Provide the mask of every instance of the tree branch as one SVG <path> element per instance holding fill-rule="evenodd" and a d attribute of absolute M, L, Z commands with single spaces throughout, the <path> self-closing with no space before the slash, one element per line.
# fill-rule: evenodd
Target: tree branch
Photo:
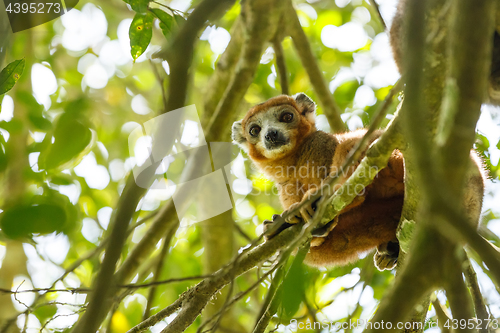
<path fill-rule="evenodd" d="M 120 256 L 127 234 L 128 225 L 135 210 L 136 205 L 146 190 L 137 186 L 133 177 L 129 177 L 118 204 L 118 209 L 114 211 L 108 245 L 106 247 L 105 256 L 98 273 L 93 283 L 93 291 L 89 296 L 89 303 L 87 309 L 74 328 L 74 333 L 96 332 L 104 318 L 110 305 L 110 297 L 113 293 L 112 282 L 117 260 Z"/>
<path fill-rule="evenodd" d="M 438 133 L 436 138 L 439 148 L 438 158 L 441 163 L 442 174 L 449 184 L 449 188 L 458 193 L 462 193 L 467 169 L 469 168 L 470 151 L 475 140 L 475 129 L 480 113 L 481 105 L 487 96 L 489 72 L 491 61 L 492 38 L 494 29 L 495 1 L 487 0 L 476 3 L 465 0 L 457 0 L 452 3 L 451 10 L 451 16 L 452 20 L 450 30 L 451 39 L 449 57 L 449 75 L 439 121 Z"/>
<path fill-rule="evenodd" d="M 175 234 L 176 228 L 172 228 L 166 232 L 160 253 L 158 257 L 158 262 L 155 268 L 154 274 L 153 275 L 153 279 L 152 283 L 158 283 L 162 272 L 170 246 L 172 238 Z M 156 286 L 153 286 L 149 291 L 147 299 L 147 303 L 146 308 L 144 312 L 143 319 L 147 319 L 149 316 L 151 308 L 155 299 L 156 293 Z"/>
<path fill-rule="evenodd" d="M 441 330 L 442 333 L 450 333 L 450 329 L 447 327 L 445 327 L 445 324 L 451 322 L 452 318 L 448 311 L 446 307 L 442 305 L 438 299 L 437 298 L 432 301 L 432 304 L 435 310 L 438 322 L 438 325 Z"/>
<path fill-rule="evenodd" d="M 375 0 L 369 0 L 369 1 L 371 5 L 375 10 L 379 18 L 379 20 L 384 30 L 387 30 L 387 26 L 383 17 L 380 11 L 379 6 L 376 2 Z"/>
<path fill-rule="evenodd" d="M 288 32 L 291 36 L 297 52 L 301 60 L 302 64 L 309 76 L 310 81 L 318 97 L 324 113 L 327 118 L 333 132 L 338 133 L 345 132 L 347 128 L 340 116 L 342 112 L 336 103 L 330 91 L 317 62 L 316 57 L 313 53 L 307 37 L 302 28 L 296 12 L 292 5 L 291 1 L 286 0 L 286 12 L 285 16 L 288 22 L 287 27 Z"/>
<path fill-rule="evenodd" d="M 281 91 L 282 94 L 288 95 L 290 94 L 288 80 L 288 73 L 285 60 L 284 51 L 282 45 L 282 40 L 279 35 L 276 35 L 272 42 L 275 53 L 276 61 L 276 67 L 278 75 L 280 81 Z"/>
<path fill-rule="evenodd" d="M 166 317 L 174 313 L 177 309 L 182 308 L 176 317 L 163 332 L 182 332 L 193 322 L 203 309 L 212 296 L 231 281 L 233 276 L 238 276 L 253 268 L 261 262 L 266 260 L 277 251 L 288 246 L 300 233 L 301 229 L 301 225 L 296 225 L 285 230 L 274 238 L 258 246 L 242 255 L 235 265 L 228 265 L 215 272 L 211 277 L 204 280 L 191 288 L 180 296 L 173 304 L 154 315 L 135 327 L 127 333 L 132 333 L 141 332 L 162 320 Z"/>
<path fill-rule="evenodd" d="M 487 325 L 484 325 L 490 317 L 488 310 L 483 298 L 479 285 L 476 273 L 472 265 L 470 258 L 465 266 L 464 273 L 467 285 L 471 294 L 475 310 L 476 318 L 481 321 L 481 326 L 479 330 L 480 333 L 488 333 L 489 331 Z"/>
<path fill-rule="evenodd" d="M 445 269 L 447 277 L 444 285 L 452 314 L 454 319 L 461 321 L 465 320 L 468 324 L 468 320 L 474 318 L 474 314 L 471 297 L 464 283 L 461 269 L 467 259 L 463 250 L 455 252 L 455 256 L 449 257 Z M 458 332 L 476 332 L 475 327 L 471 329 L 467 324 L 466 327 L 459 326 Z"/>
<path fill-rule="evenodd" d="M 282 281 L 288 276 L 289 272 L 285 275 L 285 267 L 281 266 L 280 269 L 274 277 L 262 308 L 261 313 L 257 320 L 253 333 L 263 333 L 269 324 L 270 320 L 276 313 L 281 303 L 283 285 Z M 310 241 L 300 247 L 293 261 L 292 265 L 302 265 L 310 247 Z M 283 253 L 280 261 L 281 265 L 284 265 L 286 261 L 289 257 L 293 249 L 294 248 L 289 248 Z"/>
<path fill-rule="evenodd" d="M 436 251 L 442 250 L 440 239 L 436 232 L 427 228 L 421 228 L 416 230 L 411 250 L 407 262 L 403 267 L 398 269 L 398 275 L 394 282 L 393 286 L 388 290 L 381 301 L 377 311 L 371 321 L 374 322 L 391 322 L 393 329 L 386 331 L 397 332 L 396 323 L 405 321 L 413 310 L 415 305 L 438 286 L 441 274 L 440 261 L 436 260 Z M 374 328 L 364 331 L 368 333 L 377 332 Z M 422 267 L 426 268 L 425 272 Z M 415 309 L 422 311 L 423 309 Z"/>

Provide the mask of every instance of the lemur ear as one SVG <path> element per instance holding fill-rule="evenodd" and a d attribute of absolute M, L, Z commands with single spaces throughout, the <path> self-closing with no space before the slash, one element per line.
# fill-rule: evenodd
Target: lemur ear
<path fill-rule="evenodd" d="M 240 146 L 243 150 L 247 152 L 248 150 L 248 143 L 244 135 L 242 125 L 242 121 L 237 121 L 233 123 L 232 128 L 232 138 L 233 142 Z"/>
<path fill-rule="evenodd" d="M 299 111 L 310 121 L 314 123 L 316 106 L 312 99 L 308 97 L 305 93 L 299 93 L 292 96 L 299 107 Z"/>

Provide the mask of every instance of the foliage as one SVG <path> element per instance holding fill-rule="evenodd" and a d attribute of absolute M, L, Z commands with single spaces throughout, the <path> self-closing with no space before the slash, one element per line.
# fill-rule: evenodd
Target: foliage
<path fill-rule="evenodd" d="M 10 90 L 11 90 L 22 74 L 24 70 L 25 64 L 25 59 L 21 59 L 12 62 L 3 69 L 0 73 L 0 95 L 4 94 Z"/>

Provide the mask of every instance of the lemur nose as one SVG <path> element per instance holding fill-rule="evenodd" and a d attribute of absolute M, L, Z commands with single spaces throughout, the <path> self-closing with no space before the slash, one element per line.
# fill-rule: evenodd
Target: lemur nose
<path fill-rule="evenodd" d="M 278 131 L 274 129 L 270 129 L 265 136 L 265 139 L 270 142 L 275 143 L 277 141 L 279 133 Z"/>

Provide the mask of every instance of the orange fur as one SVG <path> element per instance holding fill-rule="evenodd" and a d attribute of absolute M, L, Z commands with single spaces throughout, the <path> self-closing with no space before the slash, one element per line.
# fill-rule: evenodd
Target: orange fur
<path fill-rule="evenodd" d="M 242 121 L 233 124 L 233 137 L 237 143 L 246 148 L 250 157 L 260 170 L 273 180 L 278 188 L 281 204 L 285 210 L 290 210 L 305 200 L 325 183 L 327 178 L 339 171 L 350 152 L 366 133 L 365 129 L 338 134 L 332 134 L 317 130 L 312 115 L 314 111 L 314 103 L 304 94 L 299 94 L 293 97 L 279 96 L 271 99 L 250 109 Z M 337 216 L 335 226 L 320 237 L 313 238 L 311 248 L 305 259 L 306 264 L 317 266 L 343 265 L 357 259 L 360 254 L 376 248 L 375 264 L 380 270 L 393 268 L 397 260 L 399 246 L 396 237 L 396 231 L 401 214 L 404 197 L 404 161 L 401 152 L 394 150 L 386 167 L 379 171 L 373 182 L 368 186 Z M 477 170 L 471 172 L 466 199 L 466 209 L 473 220 L 478 221 L 481 209 L 484 186 L 480 167 L 476 161 Z M 277 129 L 282 132 L 286 149 L 278 154 L 266 154 L 268 139 L 264 134 Z M 297 223 L 300 219 L 307 220 L 314 214 L 314 206 L 309 201 L 298 214 L 287 218 L 288 223 Z M 362 155 L 344 174 L 339 175 L 337 187 L 348 179 L 364 156 L 364 151 Z M 292 123 L 283 123 L 281 115 L 290 111 L 298 118 Z M 247 125 L 251 126 L 262 126 L 260 135 L 250 135 Z M 376 131 L 368 140 L 372 142 L 381 135 L 381 131 Z M 270 151 L 277 149 L 270 145 Z M 472 162 L 476 155 L 472 152 Z"/>
<path fill-rule="evenodd" d="M 279 191 L 280 200 L 284 209 L 308 199 L 309 195 L 320 187 L 327 178 L 341 167 L 349 153 L 366 132 L 366 130 L 359 130 L 335 135 L 316 130 L 313 120 L 305 115 L 304 106 L 292 97 L 286 96 L 278 96 L 251 108 L 241 122 L 242 133 L 250 142 L 247 125 L 269 110 L 276 110 L 276 106 L 287 105 L 293 107 L 300 118 L 294 126 L 286 130 L 293 147 L 284 155 L 277 158 L 266 158 L 262 153 L 263 145 L 248 143 L 248 154 L 258 168 L 275 181 Z M 362 253 L 395 239 L 397 226 L 402 208 L 404 192 L 403 176 L 404 172 L 402 155 L 396 150 L 389 161 L 389 167 L 382 170 L 371 185 L 366 188 L 364 193 L 347 206 L 338 217 L 338 223 L 320 246 L 312 247 L 306 258 L 306 263 L 317 266 L 341 265 L 354 260 Z M 356 161 L 356 165 L 340 176 L 339 183 L 342 184 L 352 173 L 360 161 Z M 382 132 L 376 132 L 369 140 L 374 141 Z M 288 172 L 288 167 L 293 167 L 296 172 Z M 301 173 L 296 170 L 305 171 Z"/>
<path fill-rule="evenodd" d="M 292 97 L 285 95 L 281 95 L 276 97 L 272 98 L 265 102 L 259 104 L 253 107 L 249 110 L 245 116 L 242 121 L 242 125 L 244 129 L 249 119 L 257 113 L 266 111 L 269 107 L 281 105 L 285 105 L 287 104 L 292 106 L 296 109 L 299 109 L 295 101 Z"/>
<path fill-rule="evenodd" d="M 312 266 L 318 266 L 345 265 L 358 259 L 359 254 L 367 252 L 380 245 L 388 242 L 396 238 L 396 229 L 398 225 L 401 213 L 403 202 L 403 196 L 387 199 L 375 199 L 367 200 L 361 205 L 339 216 L 337 224 L 329 234 L 321 245 L 316 247 L 312 247 L 305 260 L 305 263 Z"/>

